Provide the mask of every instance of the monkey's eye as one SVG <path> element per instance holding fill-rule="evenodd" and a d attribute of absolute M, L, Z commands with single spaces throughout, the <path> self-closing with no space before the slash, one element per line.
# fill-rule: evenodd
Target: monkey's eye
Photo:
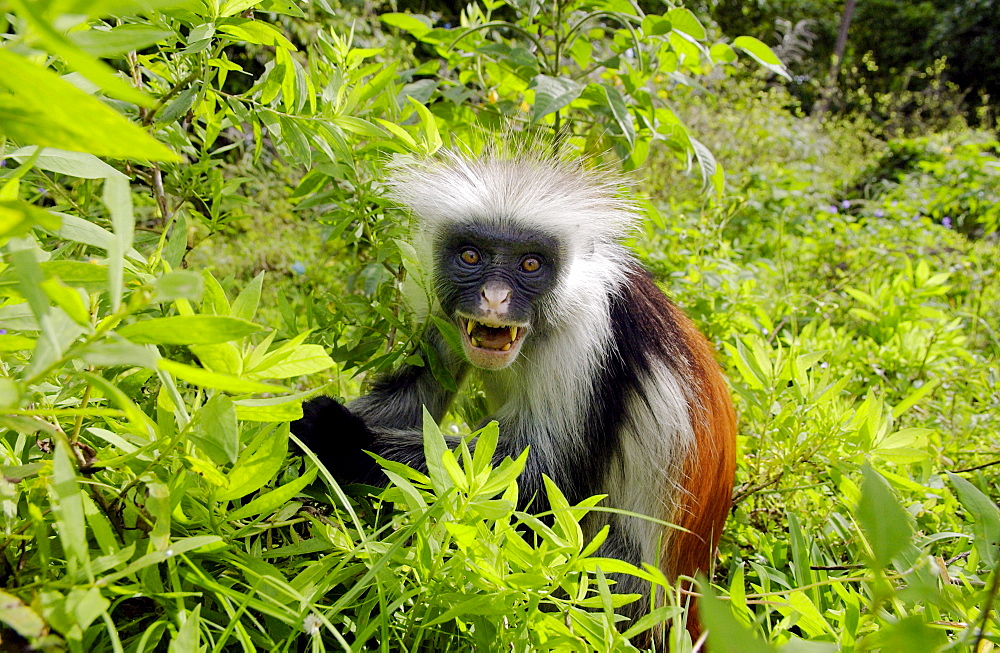
<path fill-rule="evenodd" d="M 463 262 L 469 265 L 475 265 L 479 263 L 481 259 L 479 252 L 472 248 L 467 248 L 462 250 L 459 256 Z"/>
<path fill-rule="evenodd" d="M 541 265 L 541 261 L 535 257 L 528 257 L 521 261 L 521 269 L 526 272 L 530 273 L 535 272 L 540 269 Z"/>

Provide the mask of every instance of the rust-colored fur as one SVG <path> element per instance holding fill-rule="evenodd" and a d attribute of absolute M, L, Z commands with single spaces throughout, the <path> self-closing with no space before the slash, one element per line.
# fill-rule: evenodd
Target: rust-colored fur
<path fill-rule="evenodd" d="M 730 506 L 735 473 L 736 415 L 726 382 L 714 357 L 713 347 L 686 316 L 672 305 L 676 322 L 691 353 L 691 371 L 697 385 L 696 393 L 700 400 L 692 408 L 691 416 L 696 440 L 694 454 L 686 462 L 681 483 L 684 493 L 673 522 L 687 531 L 676 531 L 667 539 L 663 553 L 664 570 L 672 580 L 680 576 L 692 576 L 698 572 L 709 572 Z M 701 628 L 695 618 L 688 621 L 688 629 L 695 638 Z"/>

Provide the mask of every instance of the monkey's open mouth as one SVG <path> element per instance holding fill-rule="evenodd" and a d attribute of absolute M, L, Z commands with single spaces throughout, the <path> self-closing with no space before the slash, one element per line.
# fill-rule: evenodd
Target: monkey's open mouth
<path fill-rule="evenodd" d="M 498 368 L 510 363 L 514 359 L 527 330 L 527 326 L 511 324 L 486 324 L 475 319 L 459 316 L 459 323 L 470 362 L 477 366 L 487 368 Z"/>
<path fill-rule="evenodd" d="M 463 326 L 467 336 L 474 347 L 503 351 L 509 351 L 518 338 L 523 336 L 524 330 L 516 325 L 503 325 L 493 326 L 478 322 L 475 320 L 462 318 Z"/>

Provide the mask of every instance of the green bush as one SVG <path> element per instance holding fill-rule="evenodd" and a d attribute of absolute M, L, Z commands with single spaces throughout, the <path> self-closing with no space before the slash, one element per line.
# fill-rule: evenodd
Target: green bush
<path fill-rule="evenodd" d="M 899 208 L 897 212 L 911 215 L 913 219 L 927 219 L 973 237 L 980 237 L 996 232 L 1000 226 L 1000 145 L 990 133 L 972 133 L 890 141 L 888 152 L 863 173 L 856 184 L 854 193 Z"/>
<path fill-rule="evenodd" d="M 676 8 L 654 17 L 619 3 L 567 2 L 563 18 L 511 4 L 469 9 L 459 27 L 434 26 L 419 17 L 388 13 L 380 23 L 346 15 L 339 6 L 234 1 L 143 12 L 130 3 L 100 3 L 68 15 L 49 3 L 14 3 L 2 14 L 8 37 L 0 51 L 0 500 L 0 636 L 5 644 L 45 650 L 633 650 L 629 637 L 688 616 L 688 598 L 654 572 L 590 557 L 605 534 L 584 542 L 577 523 L 599 499 L 568 507 L 553 487 L 552 525 L 513 509 L 522 457 L 489 465 L 495 426 L 480 431 L 476 453 L 447 451 L 434 423 L 425 423 L 428 475 L 389 463 L 390 489 L 340 488 L 307 456 L 289 455 L 289 424 L 311 392 L 354 395 L 365 378 L 415 356 L 423 328 L 401 304 L 400 283 L 420 265 L 407 257 L 404 220 L 383 198 L 382 169 L 391 155 L 422 156 L 463 138 L 474 147 L 498 114 L 544 132 L 561 130 L 571 152 L 610 147 L 626 168 L 645 161 L 648 219 L 633 244 L 665 286 L 721 348 L 741 413 L 739 484 L 717 571 L 701 605 L 713 650 L 821 646 L 855 650 L 944 650 L 997 643 L 1000 518 L 997 508 L 1000 288 L 994 239 L 970 240 L 940 224 L 946 215 L 985 232 L 997 229 L 987 201 L 995 189 L 995 142 L 979 135 L 896 143 L 880 162 L 862 121 L 806 121 L 781 89 L 721 75 L 730 52 L 707 41 L 693 15 Z M 614 576 L 636 574 L 664 588 L 667 603 L 641 622 L 616 629 Z M 867 166 L 888 188 L 878 196 L 849 186 Z M 715 66 L 717 99 L 698 94 L 690 80 Z M 693 650 L 685 630 L 670 630 L 671 650 Z M 733 173 L 722 187 L 721 167 L 709 167 L 708 150 Z M 767 53 L 744 39 L 744 51 L 768 63 Z M 673 172 L 696 163 L 693 184 Z M 698 193 L 707 177 L 718 197 Z M 605 36 L 582 53 L 585 36 Z"/>

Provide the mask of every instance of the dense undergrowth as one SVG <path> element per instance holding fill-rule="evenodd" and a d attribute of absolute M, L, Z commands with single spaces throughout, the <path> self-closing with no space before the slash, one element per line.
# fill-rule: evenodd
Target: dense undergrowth
<path fill-rule="evenodd" d="M 462 58 L 444 46 L 458 34 L 400 15 L 349 24 L 317 2 L 308 15 L 274 0 L 101 20 L 122 9 L 95 7 L 87 28 L 61 33 L 75 19 L 16 6 L 0 63 L 0 237 L 0 463 L 0 621 L 3 646 L 80 651 L 117 650 L 633 650 L 627 638 L 664 621 L 682 624 L 689 606 L 674 587 L 649 619 L 616 630 L 611 572 L 626 571 L 663 584 L 655 571 L 595 559 L 576 522 L 597 499 L 573 510 L 552 487 L 553 524 L 514 511 L 520 459 L 490 466 L 491 427 L 482 432 L 474 454 L 446 451 L 437 426 L 427 423 L 428 475 L 390 464 L 391 489 L 376 498 L 357 487 L 343 489 L 291 446 L 287 425 L 310 392 L 353 397 L 373 374 L 419 355 L 420 326 L 401 305 L 398 280 L 420 267 L 407 257 L 402 218 L 382 196 L 381 172 L 390 155 L 424 155 L 459 138 L 475 143 L 480 126 L 507 119 L 560 128 L 576 150 L 624 162 L 649 216 L 631 242 L 655 276 L 718 346 L 740 413 L 738 486 L 717 567 L 701 609 L 714 650 L 988 650 L 1000 640 L 997 612 L 1000 575 L 1000 330 L 996 199 L 1000 191 L 996 134 L 963 130 L 881 141 L 863 116 L 816 120 L 799 114 L 779 84 L 731 66 L 734 48 L 717 46 L 687 12 L 628 18 L 630 29 L 594 23 L 611 52 L 572 50 L 573 70 L 544 48 L 529 58 L 509 35 L 470 45 Z M 484 414 L 473 387 L 445 427 L 463 432 Z M 561 4 L 566 12 L 623 10 L 617 4 Z M 694 44 L 699 63 L 657 76 L 676 62 Z M 535 31 L 559 41 L 558 21 L 542 16 Z M 98 65 L 98 56 L 119 63 L 137 87 Z M 509 15 L 488 2 L 469 24 Z M 639 44 L 649 70 L 618 59 Z M 691 650 L 685 630 L 673 628 L 672 650 Z M 767 54 L 746 40 L 744 52 L 768 65 Z M 703 89 L 684 81 L 713 69 Z M 470 52 L 497 47 L 473 67 Z M 47 125 L 38 131 L 13 106 Z M 94 83 L 112 100 L 93 100 Z M 587 71 L 599 59 L 603 77 Z"/>

